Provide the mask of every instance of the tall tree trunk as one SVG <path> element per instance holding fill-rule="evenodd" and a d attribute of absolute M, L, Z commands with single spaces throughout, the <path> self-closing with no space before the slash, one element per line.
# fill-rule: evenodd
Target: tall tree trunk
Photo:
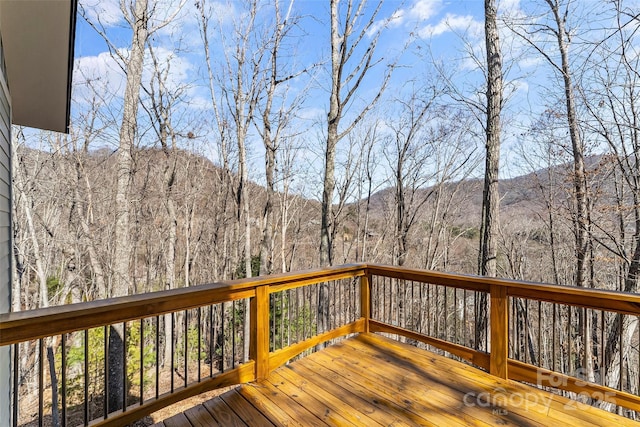
<path fill-rule="evenodd" d="M 591 253 L 590 218 L 588 203 L 588 190 L 584 159 L 584 145 L 581 139 L 576 113 L 575 98 L 570 65 L 567 41 L 568 37 L 565 26 L 565 19 L 566 13 L 560 14 L 558 0 L 546 0 L 552 11 L 557 28 L 556 32 L 558 47 L 561 57 L 561 68 L 564 84 L 567 121 L 572 147 L 573 158 L 574 206 L 575 211 L 574 228 L 576 252 L 576 285 L 580 287 L 592 287 L 593 278 L 589 274 L 590 257 Z M 580 323 L 581 335 L 583 339 L 582 346 L 584 350 L 582 364 L 587 376 L 587 380 L 593 382 L 595 378 L 593 362 L 592 333 L 592 320 L 585 310 L 580 310 Z"/>
<path fill-rule="evenodd" d="M 498 190 L 501 124 L 500 119 L 502 104 L 503 85 L 502 80 L 502 62 L 497 24 L 497 9 L 495 0 L 485 0 L 485 40 L 487 60 L 487 90 L 486 99 L 487 103 L 486 116 L 486 153 L 482 211 L 480 256 L 479 271 L 481 275 L 495 277 L 497 272 L 497 233 L 499 225 L 499 194 Z"/>
<path fill-rule="evenodd" d="M 117 176 L 115 208 L 116 219 L 114 233 L 115 242 L 111 296 L 114 297 L 127 295 L 129 291 L 130 277 L 131 246 L 129 221 L 130 217 L 130 191 L 133 165 L 132 154 L 134 147 L 137 129 L 137 116 L 145 51 L 145 46 L 148 36 L 148 5 L 147 0 L 136 0 L 132 13 L 133 31 L 131 49 L 126 67 L 126 83 L 123 104 L 124 108 L 119 137 L 120 138 L 117 159 Z M 122 324 L 111 326 L 109 336 L 109 370 L 108 374 L 109 382 L 108 411 L 110 412 L 122 409 L 125 403 L 123 399 L 124 377 L 123 373 L 124 359 L 124 329 Z"/>
<path fill-rule="evenodd" d="M 331 80 L 331 90 L 329 104 L 327 135 L 325 154 L 323 190 L 322 198 L 321 217 L 320 252 L 320 266 L 325 267 L 331 265 L 333 261 L 333 243 L 332 238 L 333 232 L 332 228 L 333 224 L 333 195 L 335 187 L 335 152 L 339 137 L 338 128 L 342 113 L 340 99 L 341 75 L 343 60 L 341 53 L 345 35 L 341 37 L 339 29 L 338 0 L 331 0 L 330 5 Z"/>
<path fill-rule="evenodd" d="M 502 61 L 497 23 L 497 8 L 495 0 L 485 0 L 485 40 L 487 67 L 486 120 L 486 155 L 481 224 L 479 271 L 480 275 L 495 277 L 497 273 L 497 239 L 499 223 L 499 194 L 498 190 L 501 124 L 500 120 L 502 105 L 503 84 L 502 79 Z M 487 296 L 483 292 L 477 300 L 475 342 L 480 349 L 485 343 L 485 332 L 487 325 Z"/>
<path fill-rule="evenodd" d="M 339 139 L 338 128 L 341 116 L 340 94 L 342 61 L 341 54 L 341 44 L 345 42 L 344 38 L 340 36 L 339 30 L 338 7 L 338 0 L 330 0 L 330 13 L 331 75 L 332 79 L 328 117 L 327 137 L 325 155 L 323 188 L 321 212 L 320 259 L 320 267 L 326 267 L 333 264 L 333 195 L 335 187 L 335 165 L 336 147 Z M 318 304 L 318 332 L 326 332 L 329 324 L 329 288 L 328 283 L 320 283 L 319 287 Z"/>

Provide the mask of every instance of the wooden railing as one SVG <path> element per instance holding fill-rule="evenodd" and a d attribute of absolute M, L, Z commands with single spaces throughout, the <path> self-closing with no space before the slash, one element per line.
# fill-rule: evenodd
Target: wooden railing
<path fill-rule="evenodd" d="M 122 425 L 171 404 L 212 389 L 264 379 L 272 370 L 320 344 L 356 333 L 373 332 L 389 334 L 405 341 L 466 360 L 496 376 L 580 394 L 577 398 L 591 398 L 639 412 L 640 332 L 632 328 L 640 315 L 640 295 L 433 272 L 396 267 L 360 264 L 289 274 L 276 275 L 71 305 L 0 315 L 0 346 L 13 345 L 13 426 L 32 422 L 31 413 L 40 421 L 49 417 L 60 420 L 59 425 Z M 578 323 L 582 324 L 590 318 L 593 347 L 602 350 L 589 354 L 598 370 L 617 361 L 605 352 L 620 348 L 617 388 L 608 385 L 612 377 L 595 380 L 574 373 L 580 365 L 581 337 Z M 114 411 L 109 405 L 109 355 L 113 325 L 121 325 L 124 334 L 122 378 L 127 378 L 122 394 L 123 406 Z M 160 364 L 170 377 L 164 385 Z"/>

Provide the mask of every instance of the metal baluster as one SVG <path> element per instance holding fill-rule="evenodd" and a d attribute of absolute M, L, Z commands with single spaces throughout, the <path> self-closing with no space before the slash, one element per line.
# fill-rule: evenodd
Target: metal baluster
<path fill-rule="evenodd" d="M 172 394 L 174 391 L 174 381 L 175 359 L 175 338 L 176 340 L 175 333 L 175 313 L 171 312 L 171 341 L 170 346 L 171 344 L 170 371 L 170 390 Z"/>
<path fill-rule="evenodd" d="M 210 304 L 209 309 L 209 363 L 209 369 L 210 373 L 209 377 L 213 377 L 214 352 L 214 306 Z"/>
<path fill-rule="evenodd" d="M 300 342 L 300 300 L 300 289 L 299 287 L 294 290 L 295 296 L 295 303 L 294 307 L 295 313 L 295 336 L 296 342 Z"/>
<path fill-rule="evenodd" d="M 123 327 L 122 350 L 122 357 L 123 361 L 122 366 L 122 379 L 123 383 L 122 392 L 122 398 L 123 402 L 122 411 L 125 412 L 127 407 L 127 399 L 128 395 L 127 384 L 127 329 L 127 322 L 123 322 Z"/>
<path fill-rule="evenodd" d="M 61 423 L 62 427 L 66 427 L 66 396 L 67 392 L 66 381 L 66 375 L 67 355 L 66 346 L 67 348 L 66 338 L 66 334 L 62 334 L 61 337 L 61 384 Z"/>
<path fill-rule="evenodd" d="M 19 398 L 18 400 L 19 392 L 19 378 L 20 374 L 19 367 L 19 350 L 21 344 L 17 343 L 13 345 L 14 367 L 13 374 L 13 409 L 12 407 L 13 415 L 13 427 L 17 427 L 18 423 L 18 412 Z"/>
<path fill-rule="evenodd" d="M 270 317 L 271 328 L 270 329 L 270 351 L 276 350 L 276 332 L 275 327 L 276 323 L 275 308 L 276 293 L 274 293 L 269 295 Z"/>
<path fill-rule="evenodd" d="M 184 347 L 183 355 L 184 367 L 184 387 L 187 388 L 188 378 L 188 346 L 189 342 L 188 335 L 188 315 L 189 311 L 185 309 L 184 316 L 184 331 L 183 335 Z"/>
<path fill-rule="evenodd" d="M 237 320 L 236 305 L 236 301 L 232 301 L 232 325 L 231 330 L 232 336 L 232 340 L 231 369 L 235 368 L 236 364 L 236 345 L 237 347 L 236 338 L 236 329 L 237 325 L 236 324 Z"/>
<path fill-rule="evenodd" d="M 83 408 L 84 416 L 84 425 L 87 426 L 89 425 L 89 394 L 88 390 L 89 384 L 89 331 L 85 329 L 84 332 L 84 340 L 83 344 L 84 348 L 84 382 L 83 386 L 84 390 Z"/>
<path fill-rule="evenodd" d="M 44 342 L 42 338 L 38 339 L 39 347 L 38 382 L 38 411 L 39 415 L 38 426 L 43 427 L 44 409 L 43 391 L 44 385 Z"/>
<path fill-rule="evenodd" d="M 225 367 L 225 347 L 226 335 L 225 337 L 226 309 L 224 301 L 221 306 L 221 332 L 222 336 L 221 343 L 221 353 L 220 366 L 219 371 L 224 373 Z"/>
<path fill-rule="evenodd" d="M 201 383 L 201 349 L 202 351 L 201 344 L 201 332 L 202 318 L 201 307 L 198 307 L 197 312 L 197 337 L 198 345 L 197 349 L 198 349 L 197 361 L 198 365 L 197 370 L 198 375 L 197 376 L 197 381 Z"/>
<path fill-rule="evenodd" d="M 541 338 L 542 332 L 541 327 L 542 329 L 541 323 L 542 315 L 541 308 L 542 304 L 541 301 L 538 301 L 538 327 L 537 344 L 538 362 L 537 367 L 542 367 L 543 366 L 542 361 L 542 353 Z"/>
<path fill-rule="evenodd" d="M 280 348 L 284 348 L 284 301 L 285 295 L 284 291 L 279 292 L 280 298 Z"/>
<path fill-rule="evenodd" d="M 480 350 L 478 340 L 475 338 L 480 336 L 478 329 L 478 291 L 473 291 L 473 348 L 476 350 Z"/>
<path fill-rule="evenodd" d="M 623 331 L 624 315 L 619 314 L 620 318 L 618 335 L 619 339 L 619 385 L 618 390 L 622 390 L 623 378 L 623 341 L 622 339 Z"/>
<path fill-rule="evenodd" d="M 140 319 L 140 380 L 139 378 L 140 384 L 140 393 L 139 404 L 142 405 L 144 401 L 144 353 L 145 343 L 144 330 L 145 332 L 144 323 L 144 319 Z"/>
<path fill-rule="evenodd" d="M 556 333 L 557 327 L 556 329 L 557 324 L 556 305 L 555 303 L 552 303 L 552 311 L 553 309 L 552 316 L 552 370 L 556 372 L 556 354 L 557 356 L 556 347 Z"/>
<path fill-rule="evenodd" d="M 458 320 L 457 322 L 458 316 L 458 290 L 459 289 L 455 288 L 453 289 L 454 301 L 453 309 L 454 315 L 454 323 L 453 338 L 454 336 L 453 342 L 458 343 Z"/>
<path fill-rule="evenodd" d="M 566 364 L 567 367 L 565 373 L 569 375 L 572 375 L 571 357 L 572 353 L 572 338 L 571 334 L 572 318 L 572 313 L 571 306 L 567 306 L 568 312 L 567 332 L 568 334 L 568 350 Z"/>
<path fill-rule="evenodd" d="M 155 320 L 156 325 L 155 326 L 155 399 L 158 399 L 159 395 L 159 370 L 160 362 L 159 358 L 160 336 L 160 317 L 156 315 Z M 165 345 L 169 345 L 166 342 Z M 163 362 L 166 363 L 166 361 Z"/>
<path fill-rule="evenodd" d="M 105 324 L 104 329 L 104 382 L 103 411 L 103 415 L 105 419 L 108 417 L 108 403 L 109 385 L 108 376 L 109 368 L 108 357 L 109 353 L 108 336 L 109 331 L 107 326 Z"/>
<path fill-rule="evenodd" d="M 467 319 L 467 290 L 463 288 L 463 341 L 463 345 L 468 345 L 468 329 L 467 324 L 468 326 Z"/>
<path fill-rule="evenodd" d="M 425 322 L 423 320 L 424 316 L 427 316 L 427 321 L 426 323 L 428 323 L 428 306 L 426 309 L 423 305 L 423 292 L 424 286 L 423 282 L 418 284 L 419 288 L 419 297 L 420 301 L 419 308 L 419 314 L 420 312 L 419 319 L 418 332 L 422 334 L 424 329 L 423 325 Z"/>
<path fill-rule="evenodd" d="M 604 386 L 605 368 L 605 355 L 604 357 L 605 349 L 605 320 L 606 312 L 601 311 L 601 323 L 600 328 L 601 326 L 600 353 L 600 384 Z"/>

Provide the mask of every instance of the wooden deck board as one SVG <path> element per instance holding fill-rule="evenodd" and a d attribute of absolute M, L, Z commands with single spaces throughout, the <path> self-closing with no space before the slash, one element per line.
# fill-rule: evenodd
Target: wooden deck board
<path fill-rule="evenodd" d="M 247 425 L 224 401 L 221 397 L 218 397 L 205 402 L 202 404 L 218 423 L 219 425 L 233 427 L 246 427 Z"/>
<path fill-rule="evenodd" d="M 362 334 L 273 371 L 266 380 L 256 384 L 247 384 L 164 421 L 166 427 L 198 427 L 207 425 L 244 426 L 313 426 L 336 425 L 440 426 L 471 425 L 540 426 L 561 424 L 565 426 L 640 426 L 631 420 L 513 381 L 499 379 L 468 365 L 373 334 Z"/>
<path fill-rule="evenodd" d="M 193 427 L 215 427 L 219 425 L 203 405 L 198 405 L 184 412 L 184 414 L 187 418 Z"/>
<path fill-rule="evenodd" d="M 248 401 L 235 390 L 232 391 L 221 396 L 221 398 L 248 426 L 265 427 L 272 427 L 275 425 Z"/>

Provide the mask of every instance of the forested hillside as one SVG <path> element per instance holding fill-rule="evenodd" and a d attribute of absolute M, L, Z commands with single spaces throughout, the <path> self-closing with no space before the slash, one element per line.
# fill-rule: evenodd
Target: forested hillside
<path fill-rule="evenodd" d="M 110 270 L 113 254 L 113 185 L 116 175 L 114 153 L 107 150 L 79 153 L 37 151 L 21 145 L 16 152 L 16 258 L 19 263 L 16 287 L 21 297 L 20 309 L 36 308 L 43 295 L 51 305 L 104 298 L 110 294 Z M 158 148 L 137 151 L 132 195 L 136 202 L 134 210 L 132 276 L 133 291 L 138 293 L 244 277 L 243 236 L 238 223 L 237 174 L 219 167 L 204 157 L 184 150 L 177 150 L 169 156 Z M 570 195 L 570 165 L 566 164 L 501 181 L 501 216 L 499 272 L 501 277 L 550 282 L 570 284 L 572 271 L 571 218 L 567 205 Z M 407 253 L 405 266 L 475 274 L 478 254 L 482 181 L 470 178 L 416 189 L 407 196 L 414 199 L 409 206 L 412 223 L 405 237 Z M 370 197 L 336 206 L 340 225 L 335 238 L 337 263 L 363 262 L 392 263 L 398 247 L 396 192 L 392 186 L 372 193 Z M 275 192 L 274 203 L 277 221 L 274 228 L 272 257 L 275 271 L 292 271 L 317 267 L 320 202 L 297 194 Z M 593 205 L 601 224 L 612 224 L 624 219 L 611 208 L 615 203 L 614 158 L 590 157 L 595 194 L 600 195 Z M 600 287 L 614 289 L 621 286 L 616 274 L 621 264 L 603 244 L 595 252 L 598 268 L 596 279 Z M 248 186 L 252 234 L 261 237 L 264 225 L 262 208 L 268 191 L 262 186 L 250 181 Z M 261 240 L 257 238 L 252 241 L 251 253 L 254 276 L 259 274 Z M 167 193 L 166 176 L 172 174 L 171 192 Z M 614 236 L 615 228 L 601 230 L 602 235 Z M 174 264 L 170 263 L 170 250 L 174 253 Z"/>

